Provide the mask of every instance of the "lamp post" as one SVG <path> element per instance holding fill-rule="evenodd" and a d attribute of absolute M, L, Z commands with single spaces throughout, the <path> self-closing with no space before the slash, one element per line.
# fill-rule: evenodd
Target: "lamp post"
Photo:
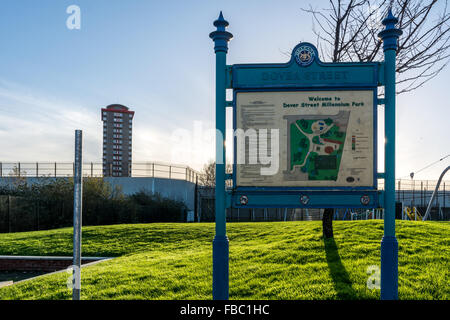
<path fill-rule="evenodd" d="M 383 47 L 385 59 L 384 64 L 385 90 L 385 191 L 384 206 L 385 210 L 384 221 L 384 235 L 381 244 L 381 300 L 394 300 L 398 299 L 398 243 L 395 234 L 395 132 L 396 110 L 395 106 L 396 98 L 396 54 L 398 38 L 402 34 L 401 30 L 394 27 L 399 20 L 392 13 L 390 8 L 387 16 L 382 22 L 386 28 L 378 34 L 383 41 Z"/>
<path fill-rule="evenodd" d="M 225 189 L 225 147 L 224 143 L 226 120 L 226 55 L 228 51 L 228 42 L 232 39 L 233 35 L 225 30 L 229 23 L 223 18 L 222 11 L 217 20 L 213 22 L 217 30 L 210 33 L 210 37 L 214 42 L 214 47 L 216 58 L 216 167 L 215 204 L 215 211 L 216 233 L 213 242 L 213 300 L 227 300 L 229 296 L 229 245 L 226 233 Z"/>

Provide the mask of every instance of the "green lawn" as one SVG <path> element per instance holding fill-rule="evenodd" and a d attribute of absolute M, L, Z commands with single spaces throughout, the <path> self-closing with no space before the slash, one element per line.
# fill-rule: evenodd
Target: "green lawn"
<path fill-rule="evenodd" d="M 230 241 L 230 299 L 379 299 L 379 290 L 367 289 L 366 283 L 368 276 L 366 272 L 369 265 L 379 265 L 380 246 L 383 230 L 382 221 L 334 221 L 335 240 L 324 241 L 321 235 L 321 221 L 307 222 L 228 223 L 228 234 Z M 194 224 L 163 224 L 120 225 L 83 228 L 83 256 L 116 256 L 117 258 L 84 268 L 82 274 L 82 299 L 211 299 L 212 265 L 212 240 L 214 233 L 214 224 L 208 223 Z M 399 242 L 399 299 L 450 299 L 450 222 L 419 222 L 397 221 L 397 234 Z M 8 234 L 0 234 L 0 254 L 29 255 L 72 255 L 72 229 L 61 229 L 48 231 Z M 0 289 L 0 299 L 71 299 L 71 292 L 66 286 L 68 273 L 59 273 Z"/>

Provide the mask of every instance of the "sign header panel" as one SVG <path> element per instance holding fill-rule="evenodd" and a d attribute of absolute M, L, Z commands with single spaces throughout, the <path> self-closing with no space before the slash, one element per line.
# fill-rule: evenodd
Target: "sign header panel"
<path fill-rule="evenodd" d="M 352 62 L 342 63 L 325 63 L 320 61 L 316 48 L 311 44 L 303 42 L 296 46 L 293 50 L 291 59 L 288 63 L 274 64 L 236 64 L 232 66 L 232 75 L 231 88 L 236 89 L 279 88 L 317 88 L 348 87 L 359 88 L 376 87 L 380 84 L 379 80 L 380 64 L 375 62 L 357 63 Z"/>
<path fill-rule="evenodd" d="M 315 90 L 311 91 L 290 91 L 236 92 L 235 126 L 237 130 L 235 141 L 236 187 L 267 187 L 343 189 L 349 188 L 364 189 L 372 189 L 376 187 L 375 171 L 376 115 L 374 105 L 374 90 L 330 90 L 324 91 Z"/>

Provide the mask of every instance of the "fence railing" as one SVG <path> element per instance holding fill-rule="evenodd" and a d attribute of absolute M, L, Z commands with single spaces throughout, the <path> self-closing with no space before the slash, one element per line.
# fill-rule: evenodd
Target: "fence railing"
<path fill-rule="evenodd" d="M 422 180 L 402 179 L 396 179 L 396 190 L 429 190 L 433 191 L 437 184 L 438 180 Z M 445 181 L 443 180 L 440 185 L 440 189 L 443 189 L 446 184 L 448 189 L 450 190 L 450 181 Z M 384 190 L 384 180 L 379 178 L 378 183 L 378 190 Z"/>
<path fill-rule="evenodd" d="M 0 162 L 0 177 L 69 177 L 73 176 L 74 170 L 74 164 L 70 162 L 18 162 L 12 163 L 4 162 Z M 169 164 L 157 162 L 133 162 L 131 166 L 131 177 L 150 177 L 174 179 L 195 182 L 201 173 L 187 166 Z M 396 182 L 396 189 L 397 201 L 408 203 L 415 205 L 424 205 L 428 202 L 437 184 L 437 180 L 408 180 L 398 179 Z M 83 176 L 88 177 L 94 177 L 113 176 L 109 167 L 104 167 L 103 163 L 95 162 L 87 162 L 83 164 Z M 435 201 L 445 205 L 446 206 L 450 204 L 450 181 L 442 181 Z M 380 179 L 378 182 L 378 190 L 384 190 L 384 180 Z"/>
<path fill-rule="evenodd" d="M 22 162 L 10 163 L 0 162 L 0 178 L 9 177 L 72 177 L 74 173 L 74 163 L 66 162 L 37 162 L 33 163 L 27 162 Z M 153 162 L 133 162 L 131 166 L 131 177 L 150 177 L 183 180 L 195 182 L 200 173 L 188 166 L 176 165 Z M 103 167 L 103 163 L 91 162 L 85 162 L 83 165 L 83 177 L 94 177 L 113 176 L 108 167 Z"/>
<path fill-rule="evenodd" d="M 436 187 L 438 180 L 408 180 L 398 179 L 396 182 L 396 201 L 401 202 L 405 205 L 413 207 L 414 206 L 426 207 L 427 206 Z M 432 205 L 436 207 L 450 207 L 450 181 L 442 181 L 437 192 Z M 378 180 L 378 190 L 384 190 L 384 180 Z"/>

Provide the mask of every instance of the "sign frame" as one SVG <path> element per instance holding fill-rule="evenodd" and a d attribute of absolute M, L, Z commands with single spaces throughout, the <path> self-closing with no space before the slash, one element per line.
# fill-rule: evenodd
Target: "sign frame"
<path fill-rule="evenodd" d="M 287 63 L 237 64 L 231 66 L 231 78 L 228 84 L 228 88 L 233 90 L 232 112 L 233 118 L 233 133 L 237 128 L 237 97 L 238 93 L 255 92 L 287 92 L 360 91 L 372 91 L 373 97 L 373 182 L 371 186 L 360 186 L 354 187 L 348 186 L 324 187 L 320 186 L 310 187 L 261 186 L 236 186 L 237 146 L 237 136 L 233 136 L 233 170 L 232 175 L 233 189 L 229 190 L 231 198 L 229 206 L 236 208 L 347 208 L 365 208 L 370 209 L 380 207 L 381 192 L 377 190 L 378 168 L 377 153 L 378 141 L 378 86 L 380 86 L 380 62 L 360 63 L 326 63 L 321 61 L 314 45 L 307 42 L 301 42 L 295 46 L 292 51 L 291 58 Z M 299 47 L 310 47 L 314 52 L 314 60 L 304 67 L 298 63 L 294 54 Z M 301 78 L 307 76 L 309 72 L 319 76 L 320 83 L 311 83 Z M 353 80 L 345 84 L 336 79 L 336 73 L 346 74 L 347 79 L 352 76 Z M 268 203 L 264 197 L 258 197 L 258 194 L 285 200 L 285 202 Z M 290 74 L 291 78 L 289 83 L 279 83 L 279 78 L 282 74 L 286 80 Z M 303 204 L 298 198 L 306 195 L 311 200 Z M 320 78 L 321 74 L 330 79 L 334 77 L 334 81 L 323 82 Z M 361 202 L 363 196 L 369 196 L 370 200 L 366 205 Z M 335 197 L 330 195 L 338 196 L 342 201 L 335 202 Z M 271 74 L 279 76 L 271 82 Z M 241 203 L 241 196 L 246 196 L 246 201 Z M 324 201 L 324 196 L 330 200 L 332 201 Z"/>
<path fill-rule="evenodd" d="M 373 87 L 384 86 L 384 99 L 380 99 L 373 107 L 384 104 L 385 138 L 384 148 L 385 173 L 376 173 L 378 178 L 384 179 L 386 191 L 377 193 L 380 204 L 384 204 L 384 233 L 381 242 L 381 286 L 380 299 L 385 300 L 398 300 L 398 243 L 395 230 L 395 205 L 396 113 L 396 54 L 399 38 L 403 31 L 395 26 L 399 21 L 392 13 L 390 6 L 387 15 L 382 22 L 385 27 L 378 35 L 383 44 L 384 62 L 323 64 L 318 58 L 317 50 L 313 45 L 293 48 L 298 65 L 314 69 L 332 67 L 361 71 L 353 82 L 337 70 L 328 69 L 329 73 L 311 73 L 303 79 L 311 80 L 310 87 L 318 87 L 328 80 L 328 87 Z M 226 61 L 228 50 L 228 43 L 234 36 L 225 29 L 229 26 L 221 11 L 218 18 L 213 24 L 217 29 L 208 35 L 213 40 L 216 64 L 216 87 L 215 91 L 216 131 L 215 236 L 213 242 L 213 268 L 212 295 L 214 300 L 229 300 L 229 242 L 226 232 L 226 208 L 232 205 L 232 198 L 237 193 L 225 188 L 225 180 L 234 178 L 225 172 L 225 151 L 226 107 L 235 105 L 233 101 L 226 101 L 226 89 L 264 89 L 286 87 L 298 87 L 302 79 L 297 73 L 289 73 L 293 62 L 293 58 L 286 64 L 252 64 L 227 66 Z M 279 71 L 288 71 L 288 73 L 275 73 L 256 78 L 258 68 L 275 68 Z M 306 195 L 300 195 L 301 202 L 308 206 L 310 198 Z M 242 204 L 248 204 L 249 200 L 248 196 L 242 196 Z M 367 202 L 367 195 L 362 195 L 360 203 Z M 326 191 L 315 190 L 311 193 L 316 195 Z M 341 191 L 332 189 L 333 194 L 338 195 Z M 352 190 L 351 194 L 358 194 L 358 190 Z M 298 82 L 290 82 L 294 77 Z M 264 195 L 266 191 L 257 193 Z"/>

